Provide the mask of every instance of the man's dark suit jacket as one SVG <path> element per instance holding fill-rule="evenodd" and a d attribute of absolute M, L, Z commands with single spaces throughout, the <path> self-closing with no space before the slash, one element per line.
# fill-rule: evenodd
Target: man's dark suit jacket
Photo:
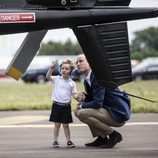
<path fill-rule="evenodd" d="M 118 88 L 114 90 L 111 90 L 105 87 L 98 84 L 96 79 L 95 78 L 93 73 L 92 72 L 90 76 L 91 86 L 88 84 L 86 80 L 85 80 L 84 84 L 86 93 L 86 99 L 84 103 L 82 104 L 82 108 L 92 108 L 96 109 L 101 108 L 106 108 L 109 112 L 110 114 L 116 121 L 121 123 L 122 122 L 127 121 L 130 117 L 131 114 L 130 109 L 130 101 L 126 93 L 120 91 Z"/>

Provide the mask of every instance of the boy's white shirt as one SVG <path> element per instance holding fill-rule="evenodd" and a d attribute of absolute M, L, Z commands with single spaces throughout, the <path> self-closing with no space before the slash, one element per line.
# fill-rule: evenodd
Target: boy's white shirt
<path fill-rule="evenodd" d="M 53 83 L 52 86 L 53 91 L 52 92 L 52 100 L 58 102 L 62 103 L 66 103 L 71 101 L 72 95 L 73 93 L 77 93 L 77 90 L 75 82 L 70 78 L 67 80 L 66 80 L 61 76 L 57 75 L 59 76 L 51 76 L 51 82 Z"/>

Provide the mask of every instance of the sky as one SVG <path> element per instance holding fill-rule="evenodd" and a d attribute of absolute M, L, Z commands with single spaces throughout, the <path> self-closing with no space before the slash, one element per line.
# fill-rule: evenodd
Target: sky
<path fill-rule="evenodd" d="M 20 45 L 22 41 L 26 35 L 25 33 L 21 33 L 23 34 L 6 35 L 0 36 L 0 56 L 7 56 L 14 55 L 16 51 Z M 63 42 L 67 40 L 69 37 L 72 41 L 76 41 L 77 40 L 72 30 L 67 28 L 68 29 L 56 29 L 48 31 L 48 32 L 45 37 L 44 36 L 43 42 L 47 42 L 51 40 L 54 41 L 59 41 Z M 158 18 L 151 18 L 153 19 L 149 19 L 137 20 L 128 22 L 128 27 L 129 39 L 130 43 L 131 41 L 134 37 L 134 34 L 133 34 L 135 31 L 142 30 L 151 26 L 158 27 Z M 130 6 L 131 7 L 157 7 L 158 9 L 158 0 L 132 0 Z"/>

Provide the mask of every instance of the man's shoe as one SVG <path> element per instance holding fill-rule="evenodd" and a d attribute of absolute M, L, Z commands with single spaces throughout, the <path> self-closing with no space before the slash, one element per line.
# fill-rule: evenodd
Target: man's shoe
<path fill-rule="evenodd" d="M 107 137 L 103 138 L 99 136 L 98 137 L 95 141 L 94 141 L 90 143 L 86 143 L 85 145 L 91 147 L 95 147 L 105 144 L 108 140 L 108 138 Z"/>
<path fill-rule="evenodd" d="M 108 142 L 107 142 L 99 147 L 103 148 L 112 148 L 118 143 L 122 141 L 122 136 L 119 132 L 115 131 L 114 131 L 109 135 L 109 139 Z"/>

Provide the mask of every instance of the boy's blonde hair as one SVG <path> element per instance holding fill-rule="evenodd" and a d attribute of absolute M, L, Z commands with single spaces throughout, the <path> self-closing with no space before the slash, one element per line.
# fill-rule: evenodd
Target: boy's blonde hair
<path fill-rule="evenodd" d="M 64 64 L 69 64 L 70 66 L 71 71 L 75 68 L 75 64 L 73 62 L 70 58 L 65 59 L 67 60 L 62 61 L 61 66 Z"/>

